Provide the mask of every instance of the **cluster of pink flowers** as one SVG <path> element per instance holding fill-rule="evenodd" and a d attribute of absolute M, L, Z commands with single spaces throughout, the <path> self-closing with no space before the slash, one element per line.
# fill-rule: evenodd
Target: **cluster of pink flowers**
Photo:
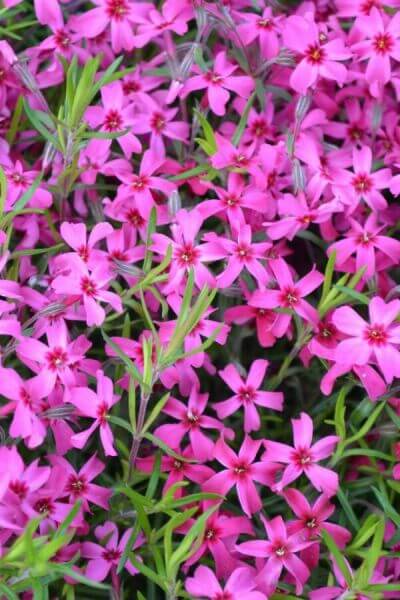
<path fill-rule="evenodd" d="M 263 600 L 278 592 L 313 598 L 367 598 L 355 573 L 365 553 L 354 548 L 355 564 L 340 565 L 324 544 L 325 532 L 341 552 L 357 533 L 355 526 L 371 512 L 385 512 L 386 556 L 374 564 L 362 586 L 382 585 L 385 598 L 400 598 L 399 515 L 366 496 L 377 478 L 377 498 L 389 502 L 400 489 L 400 403 L 396 398 L 400 376 L 400 207 L 395 196 L 400 193 L 400 1 L 306 0 L 297 5 L 256 0 L 166 0 L 162 2 L 123 0 L 34 0 L 32 8 L 20 0 L 4 0 L 5 11 L 17 21 L 37 20 L 37 32 L 0 42 L 0 444 L 0 554 L 4 555 L 33 519 L 40 517 L 36 536 L 47 535 L 61 526 L 79 500 L 68 543 L 58 550 L 55 561 L 74 564 L 65 583 L 78 586 L 72 572 L 91 581 L 108 582 L 119 599 L 152 567 L 154 540 L 120 497 L 120 482 L 147 499 L 146 484 L 159 468 L 157 499 L 185 511 L 185 496 L 197 494 L 188 504 L 197 508 L 172 528 L 177 546 L 201 516 L 207 516 L 203 530 L 178 572 L 189 597 L 217 600 Z M 99 56 L 95 81 L 106 75 L 118 56 L 122 62 L 85 106 L 80 126 L 69 127 L 71 96 L 85 97 L 80 81 L 71 94 L 68 67 L 80 69 Z M 340 414 L 341 391 L 347 390 L 346 416 Z M 132 395 L 139 407 L 132 419 Z M 374 412 L 384 402 L 386 411 Z"/>

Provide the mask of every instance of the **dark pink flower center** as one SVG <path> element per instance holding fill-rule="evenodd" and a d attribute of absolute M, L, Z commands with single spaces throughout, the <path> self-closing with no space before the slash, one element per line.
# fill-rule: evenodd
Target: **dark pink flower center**
<path fill-rule="evenodd" d="M 109 17 L 116 20 L 122 20 L 129 11 L 129 6 L 126 0 L 107 0 L 106 5 L 106 12 Z"/>
<path fill-rule="evenodd" d="M 102 557 L 108 562 L 115 562 L 119 560 L 120 559 L 122 552 L 117 549 L 105 549 L 103 552 Z"/>
<path fill-rule="evenodd" d="M 166 120 L 163 114 L 158 112 L 155 112 L 151 117 L 150 122 L 150 126 L 155 133 L 159 133 L 165 128 L 166 122 Z"/>
<path fill-rule="evenodd" d="M 82 292 L 87 296 L 93 297 L 96 295 L 97 291 L 97 287 L 95 283 L 89 277 L 85 276 L 81 280 L 80 284 Z"/>
<path fill-rule="evenodd" d="M 305 525 L 308 529 L 312 530 L 317 528 L 318 526 L 318 522 L 316 518 L 316 517 L 312 516 L 308 516 L 305 520 Z"/>
<path fill-rule="evenodd" d="M 258 118 L 253 121 L 253 122 L 250 127 L 250 133 L 256 137 L 263 137 L 268 134 L 269 129 L 268 125 L 264 119 L 262 118 Z"/>
<path fill-rule="evenodd" d="M 195 265 L 199 256 L 199 251 L 191 244 L 185 244 L 179 248 L 177 254 L 177 258 L 179 263 L 181 267 L 186 267 L 190 266 Z"/>
<path fill-rule="evenodd" d="M 181 461 L 177 459 L 175 459 L 172 466 L 174 471 L 182 471 L 184 467 L 184 463 Z"/>
<path fill-rule="evenodd" d="M 221 592 L 217 592 L 217 593 L 213 598 L 213 600 L 232 600 L 232 594 L 228 591 L 225 591 Z"/>
<path fill-rule="evenodd" d="M 97 418 L 102 426 L 106 425 L 108 408 L 107 403 L 103 402 L 101 403 L 100 403 L 97 409 Z"/>
<path fill-rule="evenodd" d="M 235 475 L 239 478 L 245 478 L 249 473 L 250 469 L 250 465 L 247 463 L 243 461 L 238 461 L 240 462 L 237 462 L 233 469 Z"/>
<path fill-rule="evenodd" d="M 143 190 L 148 186 L 149 182 L 149 180 L 147 176 L 135 176 L 134 174 L 131 184 L 131 188 L 135 191 L 139 191 L 139 192 Z"/>
<path fill-rule="evenodd" d="M 225 195 L 224 200 L 223 200 L 227 207 L 230 208 L 234 208 L 240 205 L 240 197 L 232 193 L 233 194 L 229 194 Z"/>
<path fill-rule="evenodd" d="M 23 187 L 28 185 L 28 182 L 24 175 L 18 172 L 15 172 L 10 175 L 10 177 L 11 181 L 15 184 L 18 185 L 23 186 Z"/>
<path fill-rule="evenodd" d="M 71 44 L 71 40 L 67 33 L 64 30 L 60 29 L 55 32 L 54 37 L 54 41 L 57 47 L 63 50 L 67 49 L 70 45 Z"/>
<path fill-rule="evenodd" d="M 46 354 L 46 359 L 49 367 L 51 371 L 59 370 L 63 369 L 66 365 L 68 361 L 68 356 L 65 350 L 59 347 L 55 347 L 50 351 Z"/>
<path fill-rule="evenodd" d="M 368 175 L 364 173 L 360 173 L 355 176 L 352 181 L 352 185 L 358 194 L 368 193 L 372 189 L 373 185 L 372 179 Z"/>
<path fill-rule="evenodd" d="M 309 213 L 297 218 L 298 222 L 305 225 L 308 225 L 313 222 L 316 216 L 315 213 Z"/>
<path fill-rule="evenodd" d="M 274 548 L 273 550 L 276 557 L 280 559 L 284 559 L 287 555 L 288 554 L 288 550 L 284 543 L 280 542 L 278 542 L 274 544 Z"/>
<path fill-rule="evenodd" d="M 30 408 L 32 407 L 32 399 L 30 395 L 28 393 L 25 388 L 21 388 L 20 391 L 20 398 L 24 405 Z"/>
<path fill-rule="evenodd" d="M 313 65 L 318 65 L 322 64 L 325 58 L 325 50 L 318 44 L 313 44 L 308 47 L 305 53 L 308 62 Z"/>
<path fill-rule="evenodd" d="M 263 29 L 271 30 L 273 27 L 273 21 L 269 18 L 262 18 L 257 21 L 257 27 Z"/>
<path fill-rule="evenodd" d="M 360 7 L 360 12 L 368 16 L 373 7 L 381 8 L 381 2 L 378 0 L 364 0 L 366 1 L 362 3 Z"/>
<path fill-rule="evenodd" d="M 219 538 L 221 533 L 218 528 L 217 529 L 214 525 L 206 529 L 204 536 L 205 539 L 210 543 L 218 541 Z"/>
<path fill-rule="evenodd" d="M 281 293 L 280 299 L 284 306 L 287 307 L 291 308 L 296 305 L 299 300 L 299 295 L 297 291 L 294 287 L 289 287 L 291 288 L 285 288 Z"/>
<path fill-rule="evenodd" d="M 238 244 L 235 251 L 236 256 L 241 262 L 245 262 L 252 258 L 252 250 L 250 246 L 246 244 Z"/>
<path fill-rule="evenodd" d="M 374 50 L 377 54 L 384 55 L 388 53 L 393 49 L 394 43 L 393 37 L 389 33 L 380 33 L 375 36 L 373 40 L 373 46 Z"/>
<path fill-rule="evenodd" d="M 85 245 L 81 245 L 77 250 L 77 252 L 80 258 L 85 262 L 87 262 L 89 258 L 89 248 Z"/>
<path fill-rule="evenodd" d="M 87 490 L 87 482 L 85 476 L 79 476 L 71 475 L 67 483 L 66 487 L 67 491 L 77 497 L 83 495 Z"/>
<path fill-rule="evenodd" d="M 41 514 L 50 513 L 52 513 L 54 509 L 54 506 L 50 498 L 43 498 L 36 502 L 34 506 L 35 511 Z"/>
<path fill-rule="evenodd" d="M 232 157 L 232 163 L 235 167 L 240 168 L 246 168 L 249 164 L 249 160 L 247 156 L 241 153 L 237 153 L 239 154 L 234 154 Z"/>
<path fill-rule="evenodd" d="M 108 132 L 118 131 L 122 129 L 123 120 L 121 115 L 116 109 L 112 109 L 107 112 L 104 121 L 104 127 Z"/>
<path fill-rule="evenodd" d="M 256 392 L 254 388 L 250 386 L 247 386 L 242 388 L 238 390 L 238 395 L 240 399 L 243 403 L 250 403 L 254 401 L 256 394 Z"/>
<path fill-rule="evenodd" d="M 372 345 L 381 346 L 386 344 L 387 340 L 387 333 L 383 325 L 372 325 L 366 329 L 365 334 L 365 338 L 371 346 Z"/>
<path fill-rule="evenodd" d="M 296 464 L 299 468 L 305 469 L 312 464 L 313 460 L 311 453 L 309 449 L 305 448 L 306 449 L 298 449 L 294 451 L 292 459 Z"/>
<path fill-rule="evenodd" d="M 145 221 L 138 211 L 137 209 L 131 209 L 127 211 L 126 215 L 126 219 L 130 224 L 136 228 L 144 227 Z"/>
<path fill-rule="evenodd" d="M 372 234 L 367 233 L 369 232 L 365 232 L 357 238 L 357 243 L 360 245 L 367 247 L 371 245 L 374 241 L 376 237 Z"/>
<path fill-rule="evenodd" d="M 199 427 L 200 415 L 195 411 L 188 411 L 186 415 L 186 425 L 192 429 L 198 428 Z"/>
<path fill-rule="evenodd" d="M 364 134 L 362 129 L 359 126 L 355 125 L 351 125 L 348 129 L 348 134 L 349 138 L 353 141 L 358 141 L 362 138 Z"/>
<path fill-rule="evenodd" d="M 208 71 L 204 76 L 207 82 L 211 83 L 215 85 L 221 85 L 223 81 L 223 77 L 212 71 Z"/>
<path fill-rule="evenodd" d="M 20 481 L 14 480 L 9 483 L 9 489 L 22 500 L 25 498 L 28 492 L 28 487 L 26 483 L 22 481 Z"/>
<path fill-rule="evenodd" d="M 141 89 L 141 85 L 138 81 L 134 80 L 129 80 L 131 81 L 127 81 L 122 84 L 124 94 L 127 95 L 131 93 L 139 92 Z"/>

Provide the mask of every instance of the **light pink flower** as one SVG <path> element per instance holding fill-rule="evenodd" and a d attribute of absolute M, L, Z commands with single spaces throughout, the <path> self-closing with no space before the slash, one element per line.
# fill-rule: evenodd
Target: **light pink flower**
<path fill-rule="evenodd" d="M 254 591 L 256 584 L 253 571 L 248 567 L 240 567 L 233 571 L 226 583 L 223 589 L 211 569 L 205 566 L 199 566 L 196 570 L 194 576 L 186 580 L 186 589 L 194 598 L 208 598 L 212 600 L 220 600 L 224 599 L 235 600 L 265 600 L 265 596 L 260 592 Z"/>

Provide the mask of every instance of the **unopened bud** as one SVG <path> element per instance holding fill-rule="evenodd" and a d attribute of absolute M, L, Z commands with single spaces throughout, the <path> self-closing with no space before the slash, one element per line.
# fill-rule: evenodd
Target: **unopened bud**
<path fill-rule="evenodd" d="M 143 277 L 143 271 L 134 265 L 127 264 L 123 261 L 113 258 L 113 262 L 116 268 L 116 272 L 121 275 L 125 275 L 133 277 L 139 279 Z"/>
<path fill-rule="evenodd" d="M 176 215 L 178 211 L 182 208 L 181 198 L 179 193 L 178 190 L 174 190 L 170 195 L 168 199 L 168 207 L 169 215 L 172 217 Z"/>
<path fill-rule="evenodd" d="M 300 96 L 297 102 L 295 110 L 295 118 L 297 123 L 301 123 L 306 115 L 311 103 L 311 98 L 309 94 L 305 94 L 307 95 Z"/>
<path fill-rule="evenodd" d="M 293 161 L 293 169 L 292 173 L 294 188 L 295 193 L 305 190 L 305 183 L 306 185 L 304 170 L 299 160 L 295 158 Z"/>
<path fill-rule="evenodd" d="M 40 417 L 48 419 L 62 419 L 71 416 L 75 411 L 75 406 L 67 403 L 56 407 L 50 408 L 40 413 Z"/>

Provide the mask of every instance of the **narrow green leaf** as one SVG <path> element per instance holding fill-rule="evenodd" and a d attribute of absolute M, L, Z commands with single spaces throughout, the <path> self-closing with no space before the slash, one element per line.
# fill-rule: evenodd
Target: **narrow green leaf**
<path fill-rule="evenodd" d="M 338 547 L 333 539 L 325 529 L 321 529 L 321 535 L 325 544 L 332 555 L 349 588 L 353 587 L 352 586 L 352 576 L 343 557 L 341 550 Z"/>
<path fill-rule="evenodd" d="M 253 92 L 248 99 L 245 107 L 242 114 L 239 122 L 232 138 L 232 143 L 234 146 L 238 146 L 244 132 L 246 125 L 247 127 L 249 113 L 251 109 L 257 94 Z"/>

